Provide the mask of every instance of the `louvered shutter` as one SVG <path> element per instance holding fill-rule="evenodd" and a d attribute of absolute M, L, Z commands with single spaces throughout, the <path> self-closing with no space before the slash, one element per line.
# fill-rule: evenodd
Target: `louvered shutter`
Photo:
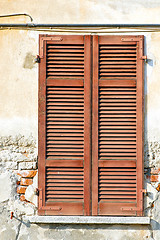
<path fill-rule="evenodd" d="M 126 215 L 141 216 L 143 207 L 142 199 L 143 177 L 143 128 L 142 124 L 143 120 L 142 98 L 143 94 L 143 80 L 142 73 L 143 63 L 142 59 L 143 51 L 143 36 L 93 36 L 93 98 L 92 147 L 93 164 L 92 169 L 92 189 L 93 193 L 92 200 L 92 215 Z"/>
<path fill-rule="evenodd" d="M 40 35 L 40 55 L 39 88 L 39 156 L 38 160 L 39 164 L 39 214 L 44 215 L 90 215 L 90 182 L 91 142 L 91 92 L 90 84 L 91 80 L 91 41 L 90 36 L 58 36 Z"/>

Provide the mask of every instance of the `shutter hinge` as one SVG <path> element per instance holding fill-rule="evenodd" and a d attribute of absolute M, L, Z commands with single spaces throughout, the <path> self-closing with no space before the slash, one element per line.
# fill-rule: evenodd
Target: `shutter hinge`
<path fill-rule="evenodd" d="M 39 203 L 39 208 L 42 209 L 43 203 L 43 198 L 42 189 L 38 189 Z"/>
<path fill-rule="evenodd" d="M 35 195 L 39 196 L 39 189 L 37 187 L 35 190 Z"/>
<path fill-rule="evenodd" d="M 38 54 L 37 56 L 34 60 L 35 63 L 40 63 L 40 56 Z"/>
<path fill-rule="evenodd" d="M 10 219 L 12 219 L 14 217 L 14 213 L 12 212 L 11 211 Z"/>
<path fill-rule="evenodd" d="M 145 196 L 149 196 L 148 195 L 147 189 L 143 189 L 142 188 L 141 193 L 144 193 Z"/>
<path fill-rule="evenodd" d="M 46 35 L 45 35 L 41 37 L 40 40 L 40 52 L 39 57 L 42 58 L 44 57 L 44 41 L 50 41 L 59 42 L 63 40 L 63 38 L 58 36 L 53 37 L 55 36 L 50 37 Z"/>
<path fill-rule="evenodd" d="M 147 64 L 147 56 L 144 56 L 140 57 L 140 60 L 144 60 Z"/>

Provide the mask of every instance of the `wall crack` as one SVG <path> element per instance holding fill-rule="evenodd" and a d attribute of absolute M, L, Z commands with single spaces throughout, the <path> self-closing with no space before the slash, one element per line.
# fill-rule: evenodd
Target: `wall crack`
<path fill-rule="evenodd" d="M 20 221 L 20 225 L 19 223 L 18 228 L 15 240 L 18 240 L 21 228 L 22 222 L 22 218 Z"/>

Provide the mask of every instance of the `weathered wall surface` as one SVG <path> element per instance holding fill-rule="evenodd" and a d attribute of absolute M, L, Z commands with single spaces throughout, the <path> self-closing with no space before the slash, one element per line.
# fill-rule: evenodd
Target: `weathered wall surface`
<path fill-rule="evenodd" d="M 112 31 L 108 33 L 108 30 L 93 30 L 94 34 L 141 34 L 145 35 L 145 53 L 148 57 L 148 62 L 145 66 L 145 122 L 144 126 L 145 130 L 145 185 L 148 191 L 148 196 L 145 197 L 145 214 L 152 217 L 152 222 L 151 226 L 101 226 L 60 225 L 32 224 L 22 221 L 23 216 L 36 214 L 37 210 L 37 198 L 36 194 L 37 180 L 37 140 L 38 118 L 38 64 L 33 61 L 38 53 L 38 42 L 39 34 L 83 34 L 90 31 L 81 31 L 66 29 L 59 30 L 55 29 L 44 31 L 13 29 L 0 29 L 0 74 L 1 78 L 0 85 L 0 94 L 1 98 L 0 105 L 0 209 L 0 239 L 5 240 L 22 240 L 42 239 L 46 240 L 51 239 L 77 240 L 81 239 L 116 240 L 152 239 L 156 240 L 160 240 L 160 209 L 159 205 L 160 201 L 160 128 L 159 124 L 160 120 L 160 110 L 159 106 L 160 96 L 160 83 L 159 79 L 160 73 L 160 32 L 135 32 L 129 33 L 125 32 L 119 33 L 121 30 Z M 0 0 L 0 15 L 14 13 L 29 13 L 33 18 L 35 23 L 160 23 L 160 4 L 159 0 L 152 1 L 152 0 L 143 1 L 137 0 L 121 1 L 111 0 L 107 1 L 103 0 L 74 0 L 68 1 L 48 0 L 44 1 L 40 0 L 31 1 L 17 0 L 13 1 L 9 0 L 4 1 Z M 22 17 L 0 18 L 0 23 L 24 23 L 29 22 L 29 17 L 20 16 Z M 14 212 L 14 219 L 10 219 L 10 212 Z"/>
<path fill-rule="evenodd" d="M 41 0 L 37 0 L 33 1 L 29 0 L 27 2 L 24 0 L 5 0 L 7 1 L 2 0 L 0 1 L 1 13 L 4 14 L 22 12 L 28 13 L 33 16 L 34 22 L 41 23 L 104 23 L 158 23 L 160 20 L 159 12 L 160 10 L 160 5 L 159 0 L 131 0 L 127 1 L 123 0 L 120 1 L 116 0 L 99 0 L 101 1 L 95 0 L 61 0 L 63 1 L 55 0 L 47 0 L 43 1 Z"/>

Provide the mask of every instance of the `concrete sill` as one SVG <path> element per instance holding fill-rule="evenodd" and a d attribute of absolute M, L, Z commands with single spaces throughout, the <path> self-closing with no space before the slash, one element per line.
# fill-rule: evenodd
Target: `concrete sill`
<path fill-rule="evenodd" d="M 30 223 L 34 223 L 53 224 L 133 224 L 146 225 L 150 224 L 150 218 L 148 217 L 104 217 L 106 216 L 102 217 L 96 216 L 98 217 L 88 216 L 26 216 L 24 220 L 26 220 L 30 222 Z"/>

